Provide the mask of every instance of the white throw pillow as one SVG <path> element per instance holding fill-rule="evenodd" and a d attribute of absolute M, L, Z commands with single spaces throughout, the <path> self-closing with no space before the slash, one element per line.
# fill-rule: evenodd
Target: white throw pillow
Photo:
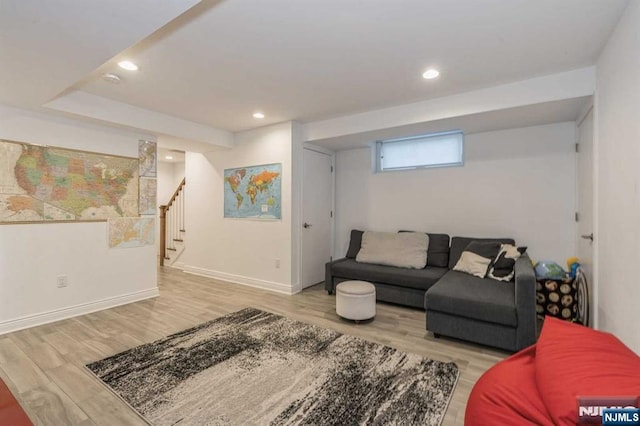
<path fill-rule="evenodd" d="M 357 262 L 383 265 L 414 269 L 421 269 L 426 267 L 429 238 L 427 234 L 421 233 L 389 233 L 367 231 L 363 233 L 361 247 L 356 257 Z"/>
<path fill-rule="evenodd" d="M 477 240 L 469 243 L 462 253 L 460 258 L 452 270 L 462 272 L 482 278 L 486 276 L 490 264 L 500 250 L 500 243 L 495 241 L 481 241 Z"/>
<path fill-rule="evenodd" d="M 463 272 L 480 278 L 484 278 L 487 272 L 490 262 L 491 264 L 492 259 L 483 257 L 470 251 L 464 251 L 453 269 L 455 271 Z"/>

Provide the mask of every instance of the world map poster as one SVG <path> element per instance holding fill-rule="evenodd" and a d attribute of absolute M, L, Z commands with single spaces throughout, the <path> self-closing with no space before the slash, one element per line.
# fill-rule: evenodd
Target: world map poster
<path fill-rule="evenodd" d="M 228 169 L 224 169 L 224 218 L 232 218 L 277 219 L 281 219 L 281 181 L 282 167 L 280 163 Z"/>
<path fill-rule="evenodd" d="M 17 142 L 0 140 L 0 223 L 63 221 L 80 221 L 103 220 L 114 217 L 138 216 L 138 159 Z"/>

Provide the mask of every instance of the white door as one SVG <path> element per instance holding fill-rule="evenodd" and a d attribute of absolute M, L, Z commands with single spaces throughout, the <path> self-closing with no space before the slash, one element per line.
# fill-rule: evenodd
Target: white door
<path fill-rule="evenodd" d="M 585 273 L 589 287 L 590 322 L 593 323 L 593 297 L 594 293 L 593 280 L 593 237 L 593 219 L 594 205 L 593 200 L 594 188 L 593 165 L 593 110 L 590 110 L 578 126 L 577 183 L 577 206 L 578 210 L 577 239 L 578 258 Z"/>
<path fill-rule="evenodd" d="M 325 265 L 331 259 L 332 229 L 332 200 L 333 196 L 332 183 L 332 156 L 324 153 L 305 148 L 304 153 L 303 175 L 302 242 L 302 287 L 305 288 L 324 281 Z"/>

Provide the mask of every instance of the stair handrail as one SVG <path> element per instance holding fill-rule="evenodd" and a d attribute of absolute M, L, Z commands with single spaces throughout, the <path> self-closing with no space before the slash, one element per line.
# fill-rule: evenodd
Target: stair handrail
<path fill-rule="evenodd" d="M 180 193 L 186 182 L 186 178 L 183 178 L 176 190 L 169 201 L 166 205 L 167 209 L 174 203 L 177 197 Z"/>
<path fill-rule="evenodd" d="M 168 210 L 174 203 L 176 199 L 180 194 L 186 183 L 186 178 L 183 178 L 167 204 L 159 206 L 160 212 L 160 265 L 164 267 L 164 262 L 166 254 L 166 215 Z"/>

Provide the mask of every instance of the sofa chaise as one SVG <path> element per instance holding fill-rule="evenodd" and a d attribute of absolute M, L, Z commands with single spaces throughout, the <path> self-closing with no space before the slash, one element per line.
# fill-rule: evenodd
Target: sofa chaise
<path fill-rule="evenodd" d="M 472 242 L 496 242 L 513 245 L 515 240 L 506 238 L 493 239 L 453 237 L 449 246 L 449 236 L 445 234 L 429 234 L 426 266 L 422 269 L 408 269 L 376 264 L 358 263 L 356 259 L 361 243 L 363 231 L 353 230 L 346 257 L 326 264 L 325 288 L 329 294 L 333 294 L 338 283 L 349 280 L 359 280 L 371 282 L 376 288 L 376 300 L 426 310 L 426 328 L 437 336 L 448 336 L 515 352 L 536 342 L 535 290 L 535 276 L 529 257 L 525 254 L 516 261 L 513 282 L 503 282 L 485 278 L 479 278 L 453 269 L 467 246 Z"/>

